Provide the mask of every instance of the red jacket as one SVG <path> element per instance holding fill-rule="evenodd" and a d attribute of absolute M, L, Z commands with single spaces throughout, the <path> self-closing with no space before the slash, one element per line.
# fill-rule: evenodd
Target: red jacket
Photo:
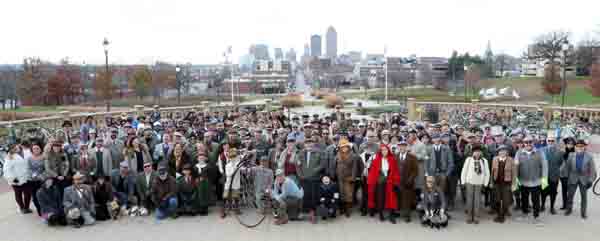
<path fill-rule="evenodd" d="M 380 147 L 388 149 L 387 159 L 389 167 L 389 171 L 385 187 L 385 209 L 397 209 L 398 207 L 397 196 L 393 188 L 400 185 L 400 173 L 397 162 L 395 157 L 392 153 L 388 146 L 382 146 Z M 382 155 L 380 150 L 376 155 L 371 165 L 369 170 L 367 179 L 368 197 L 368 208 L 372 209 L 376 207 L 376 201 L 375 197 L 376 191 L 376 187 L 380 172 L 382 160 Z"/>

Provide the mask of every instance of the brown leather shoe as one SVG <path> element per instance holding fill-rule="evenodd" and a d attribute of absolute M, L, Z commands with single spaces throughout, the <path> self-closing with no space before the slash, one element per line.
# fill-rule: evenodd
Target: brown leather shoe
<path fill-rule="evenodd" d="M 275 225 L 281 225 L 286 224 L 288 223 L 288 219 L 286 218 L 280 218 L 275 221 Z"/>

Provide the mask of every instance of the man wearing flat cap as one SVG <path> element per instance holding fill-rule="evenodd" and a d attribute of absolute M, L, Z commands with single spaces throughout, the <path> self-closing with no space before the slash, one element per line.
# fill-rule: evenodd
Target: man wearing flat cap
<path fill-rule="evenodd" d="M 93 193 L 91 187 L 83 183 L 85 178 L 85 176 L 80 173 L 76 173 L 73 177 L 73 185 L 67 187 L 64 191 L 63 204 L 68 223 L 77 228 L 81 227 L 81 225 L 91 225 L 95 223 L 95 203 Z"/>
<path fill-rule="evenodd" d="M 111 182 L 113 193 L 119 204 L 122 207 L 127 210 L 131 203 L 137 203 L 135 193 L 135 187 L 136 183 L 134 175 L 130 172 L 128 162 L 124 161 L 120 163 L 118 170 L 113 170 L 111 174 Z"/>
<path fill-rule="evenodd" d="M 575 147 L 575 152 L 570 154 L 563 167 L 568 174 L 568 201 L 565 214 L 567 216 L 572 213 L 575 192 L 579 189 L 581 204 L 580 209 L 582 218 L 587 220 L 587 195 L 588 191 L 592 186 L 592 184 L 597 177 L 597 170 L 592 155 L 585 150 L 587 143 L 583 140 L 577 140 Z"/>
<path fill-rule="evenodd" d="M 432 137 L 433 144 L 430 149 L 429 157 L 425 162 L 425 176 L 431 176 L 435 177 L 436 182 L 436 186 L 440 188 L 447 196 L 447 184 L 448 176 L 450 176 L 454 170 L 454 159 L 452 152 L 449 147 L 441 142 L 441 136 L 438 134 L 434 134 Z"/>
<path fill-rule="evenodd" d="M 531 211 L 529 206 L 530 202 L 529 198 L 531 195 L 531 201 L 533 204 L 533 210 L 534 224 L 539 225 L 544 225 L 539 218 L 541 199 L 541 191 L 547 187 L 548 166 L 543 153 L 534 148 L 533 138 L 528 135 L 523 140 L 524 148 L 518 151 L 515 158 L 515 163 L 517 164 L 518 172 L 518 176 L 521 186 L 520 185 L 521 199 L 521 206 L 524 216 L 528 215 Z"/>
<path fill-rule="evenodd" d="M 168 168 L 166 163 L 160 163 L 158 169 L 158 177 L 153 179 L 154 183 L 152 185 L 152 195 L 153 203 L 157 205 L 156 212 L 156 219 L 161 220 L 170 217 L 177 218 L 176 210 L 178 206 L 177 194 L 177 190 L 175 178 L 168 174 Z"/>

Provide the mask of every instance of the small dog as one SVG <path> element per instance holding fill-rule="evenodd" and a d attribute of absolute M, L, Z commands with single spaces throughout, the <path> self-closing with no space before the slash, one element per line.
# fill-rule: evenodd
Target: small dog
<path fill-rule="evenodd" d="M 121 214 L 120 206 L 119 205 L 117 202 L 118 201 L 113 201 L 109 203 L 109 213 L 111 217 L 113 220 L 117 220 L 118 218 Z"/>

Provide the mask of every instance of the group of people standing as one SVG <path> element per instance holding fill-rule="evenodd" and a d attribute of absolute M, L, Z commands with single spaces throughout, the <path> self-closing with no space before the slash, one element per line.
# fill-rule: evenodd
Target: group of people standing
<path fill-rule="evenodd" d="M 31 213 L 30 204 L 32 198 L 38 215 L 50 225 L 91 225 L 97 220 L 116 219 L 124 215 L 147 215 L 153 212 L 157 220 L 184 215 L 207 215 L 214 205 L 223 219 L 231 211 L 240 212 L 242 184 L 235 171 L 242 160 L 256 165 L 243 172 L 253 176 L 257 206 L 263 212 L 262 198 L 272 198 L 278 213 L 275 223 L 279 225 L 305 217 L 313 223 L 343 215 L 350 218 L 356 208 L 362 216 L 372 216 L 395 224 L 399 218 L 409 223 L 414 218 L 431 227 L 445 227 L 460 202 L 466 211 L 468 224 L 478 224 L 484 206 L 490 214 L 495 214 L 494 222 L 502 223 L 515 212 L 522 212 L 517 218 L 522 219 L 532 213 L 533 223 L 542 224 L 539 213 L 557 214 L 556 203 L 559 187 L 562 194 L 562 209 L 565 215 L 572 215 L 574 195 L 578 189 L 581 199 L 580 216 L 587 219 L 587 192 L 597 175 L 594 160 L 587 150 L 585 141 L 551 133 L 534 135 L 525 131 L 506 133 L 507 126 L 491 126 L 481 121 L 471 122 L 470 126 L 453 126 L 443 119 L 440 123 L 410 122 L 399 113 L 390 113 L 376 120 L 353 119 L 351 114 L 337 109 L 331 113 L 323 115 L 286 116 L 282 111 L 210 111 L 163 116 L 156 105 L 154 110 L 146 116 L 127 116 L 107 121 L 107 126 L 98 126 L 91 115 L 77 131 L 69 120 L 62 124 L 63 134 L 47 139 L 41 138 L 17 139 L 11 143 L 4 167 L 4 177 L 13 188 L 17 204 L 23 214 Z"/>

